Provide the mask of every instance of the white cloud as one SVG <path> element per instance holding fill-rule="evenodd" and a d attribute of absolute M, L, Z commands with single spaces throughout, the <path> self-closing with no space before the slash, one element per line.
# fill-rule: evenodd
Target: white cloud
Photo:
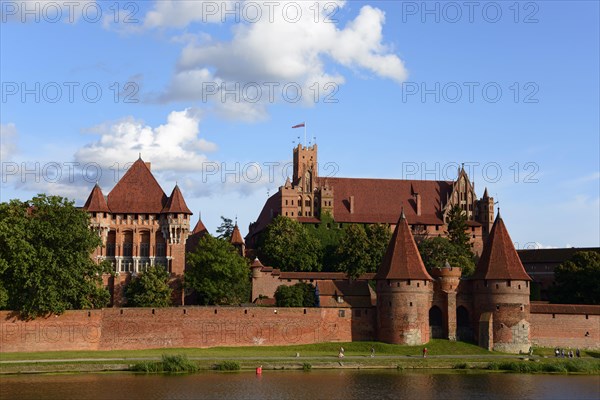
<path fill-rule="evenodd" d="M 402 82 L 407 76 L 407 71 L 402 61 L 384 42 L 382 31 L 385 20 L 385 12 L 370 6 L 363 6 L 356 17 L 342 28 L 327 20 L 326 4 L 334 4 L 339 9 L 345 5 L 345 1 L 319 3 L 320 13 L 316 19 L 314 2 L 278 2 L 274 12 L 261 2 L 251 2 L 260 7 L 262 18 L 252 23 L 234 24 L 231 41 L 221 41 L 209 40 L 205 35 L 197 43 L 188 39 L 189 43 L 183 50 L 178 62 L 177 69 L 167 89 L 158 99 L 162 102 L 199 100 L 214 103 L 217 112 L 239 119 L 252 120 L 265 118 L 267 104 L 288 102 L 309 105 L 329 94 L 335 88 L 345 82 L 344 76 L 337 72 L 328 71 L 327 61 L 352 69 L 366 70 L 380 77 Z M 180 2 L 160 1 L 146 17 L 145 26 L 171 26 L 182 27 L 207 16 L 200 15 L 202 6 L 193 7 L 194 2 Z M 301 16 L 297 22 L 291 22 L 296 14 L 290 10 L 287 14 L 282 11 L 287 3 L 301 8 Z"/>
<path fill-rule="evenodd" d="M 14 123 L 9 123 L 7 124 L 0 124 L 0 161 L 8 161 L 17 150 L 17 138 L 18 134 L 16 126 Z"/>
<path fill-rule="evenodd" d="M 180 111 L 174 111 L 170 113 L 165 124 L 154 127 L 146 125 L 142 122 L 129 117 L 113 123 L 103 124 L 92 130 L 101 136 L 99 140 L 82 148 L 76 152 L 75 157 L 76 161 L 81 163 L 94 162 L 104 167 L 109 167 L 117 163 L 125 164 L 136 160 L 141 152 L 143 159 L 152 162 L 153 170 L 167 170 L 188 171 L 199 170 L 207 159 L 204 153 L 216 151 L 217 145 L 202 138 L 198 138 L 199 132 L 200 115 L 198 111 L 191 109 Z"/>
<path fill-rule="evenodd" d="M 234 10 L 236 6 L 239 7 L 241 2 L 237 1 L 223 0 L 221 1 L 207 0 L 183 1 L 179 0 L 161 0 L 155 2 L 153 9 L 146 14 L 144 24 L 144 28 L 183 28 L 192 23 L 217 23 L 224 22 L 222 17 L 225 10 Z"/>

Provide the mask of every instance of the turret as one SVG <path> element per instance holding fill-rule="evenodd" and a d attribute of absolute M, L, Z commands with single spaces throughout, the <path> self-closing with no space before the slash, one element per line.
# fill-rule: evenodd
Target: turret
<path fill-rule="evenodd" d="M 442 332 L 432 332 L 432 337 L 446 338 L 450 340 L 457 340 L 457 323 L 456 312 L 457 304 L 456 300 L 457 296 L 457 291 L 462 273 L 462 269 L 458 267 L 451 267 L 447 261 L 446 261 L 443 267 L 437 268 L 433 268 L 430 272 L 435 281 L 434 302 L 441 307 L 440 312 L 443 308 L 447 312 L 442 312 Z M 430 320 L 432 319 L 432 313 L 430 310 Z"/>
<path fill-rule="evenodd" d="M 236 222 L 230 240 L 230 242 L 237 250 L 240 256 L 244 257 L 245 255 L 245 243 L 242 237 L 238 226 Z"/>
<path fill-rule="evenodd" d="M 472 279 L 474 315 L 479 324 L 476 334 L 480 346 L 499 351 L 514 353 L 524 352 L 528 351 L 530 345 L 529 314 L 530 277 L 525 271 L 502 219 L 499 211 Z"/>
<path fill-rule="evenodd" d="M 494 221 L 494 201 L 493 197 L 489 197 L 487 188 L 486 187 L 483 196 L 477 203 L 478 211 L 478 216 L 477 220 L 482 224 L 482 234 L 484 242 L 486 241 L 489 235 L 492 226 Z"/>
<path fill-rule="evenodd" d="M 428 342 L 430 338 L 428 315 L 432 302 L 433 280 L 426 270 L 402 209 L 401 214 L 382 262 L 375 277 L 377 283 L 376 287 L 377 297 L 377 325 L 378 339 L 384 342 L 398 344 L 418 345 Z"/>

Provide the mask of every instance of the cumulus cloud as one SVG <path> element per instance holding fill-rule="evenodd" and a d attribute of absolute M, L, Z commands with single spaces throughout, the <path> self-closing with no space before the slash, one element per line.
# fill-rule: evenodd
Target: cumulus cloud
<path fill-rule="evenodd" d="M 17 149 L 17 134 L 18 136 L 16 125 L 13 123 L 6 124 L 0 124 L 0 161 L 6 161 L 10 160 Z"/>
<path fill-rule="evenodd" d="M 199 137 L 200 112 L 193 109 L 186 109 L 182 111 L 174 111 L 169 114 L 165 124 L 154 127 L 149 126 L 140 121 L 130 117 L 118 121 L 97 126 L 92 131 L 100 135 L 100 139 L 78 150 L 75 155 L 76 161 L 81 163 L 94 162 L 106 167 L 119 163 L 128 163 L 137 159 L 140 153 L 144 159 L 152 162 L 153 169 L 162 170 L 191 171 L 201 169 L 203 164 L 207 159 L 205 153 L 212 152 L 217 149 L 216 144 Z"/>
<path fill-rule="evenodd" d="M 350 69 L 365 70 L 380 77 L 402 82 L 408 75 L 403 62 L 384 41 L 382 30 L 385 22 L 385 12 L 370 6 L 363 6 L 356 17 L 341 28 L 329 18 L 328 4 L 341 9 L 346 3 L 342 1 L 320 2 L 316 9 L 314 2 L 277 2 L 279 8 L 270 9 L 265 2 L 251 2 L 259 9 L 262 17 L 251 23 L 243 21 L 233 26 L 231 41 L 208 40 L 206 36 L 196 42 L 190 40 L 180 55 L 176 71 L 165 92 L 156 99 L 161 102 L 198 100 L 214 104 L 217 111 L 235 118 L 250 120 L 265 118 L 267 104 L 285 102 L 309 105 L 330 94 L 346 81 L 341 73 L 330 71 L 329 63 L 337 64 Z M 208 18 L 201 12 L 206 3 L 160 1 L 146 17 L 145 25 L 153 27 L 181 27 Z M 287 13 L 283 11 L 289 3 L 295 6 L 287 9 Z M 237 2 L 243 8 L 247 2 Z"/>

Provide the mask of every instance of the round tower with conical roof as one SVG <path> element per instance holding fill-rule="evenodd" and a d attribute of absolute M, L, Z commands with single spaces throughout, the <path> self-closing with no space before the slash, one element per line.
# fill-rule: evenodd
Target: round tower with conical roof
<path fill-rule="evenodd" d="M 426 270 L 409 227 L 403 211 L 402 211 L 383 261 L 379 268 L 375 278 L 377 282 L 376 288 L 377 298 L 377 333 L 379 341 L 395 344 L 419 345 L 428 342 L 430 338 L 428 315 L 432 302 L 433 286 L 433 280 Z"/>
<path fill-rule="evenodd" d="M 529 302 L 531 278 L 525 271 L 502 219 L 499 211 L 472 279 L 475 323 L 479 324 L 475 332 L 480 346 L 498 351 L 513 353 L 528 352 L 530 345 Z"/>
<path fill-rule="evenodd" d="M 457 340 L 457 319 L 456 315 L 457 301 L 457 290 L 459 286 L 462 273 L 462 269 L 458 267 L 451 267 L 447 260 L 443 267 L 431 269 L 431 276 L 435 279 L 434 286 L 434 303 L 438 302 L 442 308 L 446 311 L 443 315 L 444 324 L 443 331 L 441 336 L 445 336 L 449 340 Z"/>

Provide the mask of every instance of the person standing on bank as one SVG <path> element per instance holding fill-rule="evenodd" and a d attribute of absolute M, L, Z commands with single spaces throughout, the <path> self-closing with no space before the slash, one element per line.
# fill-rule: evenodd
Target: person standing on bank
<path fill-rule="evenodd" d="M 423 350 L 423 358 L 426 358 L 427 357 L 427 353 L 428 351 L 426 347 L 424 347 Z"/>
<path fill-rule="evenodd" d="M 374 357 L 375 351 L 374 345 L 373 347 L 372 345 L 371 350 L 370 357 Z"/>

